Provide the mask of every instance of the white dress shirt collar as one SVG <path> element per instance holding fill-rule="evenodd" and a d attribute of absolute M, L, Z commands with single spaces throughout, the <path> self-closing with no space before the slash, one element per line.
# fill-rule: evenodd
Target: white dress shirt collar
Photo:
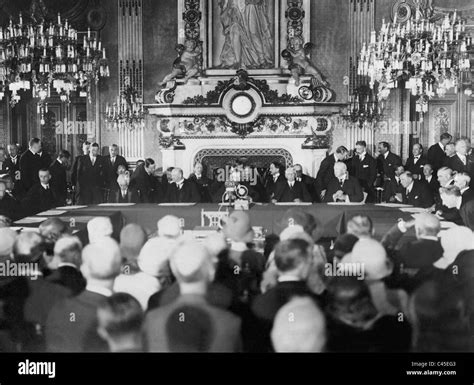
<path fill-rule="evenodd" d="M 278 282 L 298 282 L 302 280 L 297 276 L 289 274 L 285 274 L 277 278 Z"/>
<path fill-rule="evenodd" d="M 388 151 L 384 154 L 383 155 L 386 160 L 389 154 L 389 151 Z"/>
<path fill-rule="evenodd" d="M 461 195 L 465 193 L 463 192 L 466 192 L 469 188 L 469 186 L 466 187 L 460 190 L 461 194 Z"/>
<path fill-rule="evenodd" d="M 457 152 L 456 153 L 457 155 L 465 165 L 466 163 L 466 159 L 467 159 L 466 155 L 463 155 Z"/>
<path fill-rule="evenodd" d="M 438 142 L 438 144 L 443 151 L 445 151 L 445 146 L 440 142 Z"/>
<path fill-rule="evenodd" d="M 414 184 L 413 180 L 408 187 L 406 189 L 406 193 L 409 194 L 412 190 Z"/>
<path fill-rule="evenodd" d="M 46 191 L 49 187 L 49 184 L 45 184 L 41 183 L 41 185 Z"/>
<path fill-rule="evenodd" d="M 86 289 L 88 291 L 103 295 L 103 296 L 110 297 L 113 293 L 110 289 L 103 287 L 91 284 L 87 284 Z"/>
<path fill-rule="evenodd" d="M 435 236 L 421 235 L 423 236 L 419 236 L 419 239 L 430 240 L 434 241 L 438 241 L 439 239 Z"/>
<path fill-rule="evenodd" d="M 366 155 L 366 151 L 364 151 L 364 152 L 358 155 L 361 162 L 362 161 L 363 161 Z"/>
<path fill-rule="evenodd" d="M 59 164 L 63 164 L 63 162 L 58 158 L 57 157 L 57 161 Z"/>

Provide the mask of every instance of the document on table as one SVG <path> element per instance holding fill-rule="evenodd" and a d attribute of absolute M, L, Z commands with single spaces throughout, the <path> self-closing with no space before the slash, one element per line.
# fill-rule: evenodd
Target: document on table
<path fill-rule="evenodd" d="M 68 211 L 66 210 L 59 210 L 51 209 L 53 210 L 48 210 L 40 213 L 37 215 L 46 216 L 57 216 L 65 214 Z"/>
<path fill-rule="evenodd" d="M 360 202 L 327 202 L 328 205 L 339 205 L 343 206 L 345 205 L 350 206 L 363 205 L 366 203 Z"/>
<path fill-rule="evenodd" d="M 399 203 L 378 203 L 380 204 L 375 204 L 375 206 L 385 207 L 398 208 L 408 208 L 413 206 Z"/>
<path fill-rule="evenodd" d="M 75 205 L 73 206 L 66 206 L 56 207 L 56 210 L 72 210 L 76 209 L 85 208 L 89 206 L 83 205 Z"/>
<path fill-rule="evenodd" d="M 415 207 L 402 207 L 404 208 L 400 208 L 400 211 L 415 214 L 428 212 L 427 209 L 423 208 Z"/>
<path fill-rule="evenodd" d="M 197 203 L 159 203 L 161 204 L 157 204 L 160 206 L 193 206 Z"/>
<path fill-rule="evenodd" d="M 33 224 L 40 223 L 48 219 L 47 217 L 27 217 L 25 218 L 24 218 L 15 222 L 16 225 L 21 224 L 19 225 L 26 224 Z"/>
<path fill-rule="evenodd" d="M 11 226 L 10 229 L 14 231 L 26 231 L 35 232 L 39 232 L 39 228 L 33 227 L 25 227 L 15 226 Z"/>
<path fill-rule="evenodd" d="M 313 204 L 310 202 L 276 202 L 275 205 L 280 206 L 308 206 Z"/>
<path fill-rule="evenodd" d="M 118 206 L 116 207 L 125 206 L 132 206 L 136 204 L 134 203 L 103 203 L 98 205 L 98 206 L 105 207 L 113 207 Z"/>

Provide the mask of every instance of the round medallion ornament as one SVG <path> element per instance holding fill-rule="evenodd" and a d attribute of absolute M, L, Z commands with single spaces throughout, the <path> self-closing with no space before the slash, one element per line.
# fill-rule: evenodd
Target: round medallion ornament
<path fill-rule="evenodd" d="M 185 12 L 183 16 L 184 20 L 188 23 L 194 23 L 200 20 L 201 16 L 200 12 L 192 9 L 190 9 Z"/>
<path fill-rule="evenodd" d="M 255 108 L 255 104 L 253 100 L 245 93 L 239 93 L 234 96 L 231 101 L 230 106 L 233 113 L 240 118 L 244 118 L 249 116 L 253 112 Z"/>
<path fill-rule="evenodd" d="M 413 12 L 411 3 L 406 0 L 398 0 L 393 4 L 392 9 L 392 20 L 395 20 L 395 14 L 397 18 L 397 22 L 402 23 L 404 23 L 408 21 L 412 15 L 412 11 Z"/>
<path fill-rule="evenodd" d="M 304 99 L 305 100 L 311 100 L 313 97 L 313 91 L 307 86 L 303 86 L 299 88 L 298 92 L 300 97 Z"/>
<path fill-rule="evenodd" d="M 295 7 L 291 7 L 293 8 L 289 8 L 287 12 L 288 12 L 288 18 L 293 21 L 300 21 L 304 16 L 302 9 Z"/>

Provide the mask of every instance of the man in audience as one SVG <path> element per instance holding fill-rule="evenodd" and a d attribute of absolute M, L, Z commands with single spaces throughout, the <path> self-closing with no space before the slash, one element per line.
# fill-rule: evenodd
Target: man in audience
<path fill-rule="evenodd" d="M 374 183 L 376 179 L 377 171 L 377 162 L 371 155 L 367 153 L 367 145 L 365 141 L 356 141 L 356 152 L 352 158 L 350 174 L 356 178 L 361 186 L 363 191 L 367 193 L 367 203 L 373 203 L 376 201 L 375 196 Z"/>
<path fill-rule="evenodd" d="M 269 167 L 269 175 L 265 182 L 265 186 L 266 194 L 270 201 L 274 198 L 275 187 L 279 183 L 285 182 L 285 176 L 281 175 L 283 167 L 280 163 L 276 162 L 272 162 Z"/>
<path fill-rule="evenodd" d="M 423 179 L 425 183 L 428 187 L 434 198 L 438 194 L 439 188 L 439 184 L 438 179 L 434 176 L 433 171 L 434 173 L 433 166 L 428 163 L 424 165 L 423 170 Z"/>
<path fill-rule="evenodd" d="M 316 194 L 315 185 L 315 179 L 308 175 L 303 173 L 303 168 L 301 164 L 295 164 L 293 167 L 296 173 L 296 181 L 298 182 L 302 182 L 306 187 L 312 199 L 311 201 L 314 202 L 319 202 L 319 198 Z"/>
<path fill-rule="evenodd" d="M 405 166 L 405 170 L 411 172 L 415 180 L 422 180 L 424 176 L 423 169 L 425 164 L 428 162 L 426 157 L 423 154 L 423 148 L 421 144 L 417 143 L 412 146 L 412 153 L 407 160 Z"/>
<path fill-rule="evenodd" d="M 171 304 L 153 310 L 146 315 L 144 330 L 148 351 L 157 352 L 166 352 L 170 351 L 166 325 L 170 322 L 181 321 L 183 316 L 186 320 L 186 313 L 176 314 L 175 310 L 185 305 L 195 306 L 205 311 L 209 316 L 214 327 L 215 332 L 208 348 L 208 352 L 238 352 L 241 348 L 240 328 L 242 323 L 239 318 L 226 311 L 210 305 L 206 301 L 205 296 L 209 283 L 213 280 L 215 272 L 211 257 L 205 247 L 196 242 L 188 242 L 180 245 L 175 251 L 171 258 L 171 268 L 180 286 L 180 297 Z M 186 326 L 185 321 L 183 325 L 183 333 L 191 333 L 194 331 L 187 329 L 193 325 Z M 168 320 L 171 317 L 182 317 L 177 319 Z"/>
<path fill-rule="evenodd" d="M 31 324 L 36 331 L 38 336 L 41 336 L 45 327 L 48 314 L 55 304 L 71 295 L 70 290 L 62 286 L 47 281 L 43 276 L 43 269 L 46 267 L 43 259 L 43 241 L 41 236 L 34 232 L 23 232 L 17 238 L 13 250 L 14 262 L 18 264 L 28 264 L 27 275 L 19 278 L 18 279 L 19 286 L 17 291 L 21 292 L 23 287 L 25 291 L 26 295 L 23 306 L 23 312 L 25 321 Z M 43 344 L 42 337 L 28 343 L 28 350 L 43 350 Z"/>
<path fill-rule="evenodd" d="M 158 237 L 161 237 L 173 239 L 178 239 L 183 233 L 182 224 L 181 220 L 177 217 L 172 215 L 166 215 L 157 221 L 157 233 Z"/>
<path fill-rule="evenodd" d="M 347 233 L 355 236 L 359 239 L 364 238 L 373 238 L 375 230 L 373 227 L 373 223 L 370 217 L 365 215 L 354 215 L 347 223 Z"/>
<path fill-rule="evenodd" d="M 123 156 L 119 155 L 119 148 L 116 144 L 112 144 L 109 148 L 109 156 L 104 157 L 105 168 L 107 177 L 107 185 L 110 190 L 115 190 L 115 182 L 118 174 L 118 170 L 119 166 L 123 166 L 128 171 L 128 165 L 126 160 Z"/>
<path fill-rule="evenodd" d="M 122 174 L 117 177 L 117 183 L 120 189 L 116 190 L 110 190 L 109 193 L 109 200 L 108 198 L 109 203 L 139 203 L 139 198 L 138 193 L 135 188 L 129 188 L 130 180 L 129 176 L 125 174 Z"/>
<path fill-rule="evenodd" d="M 172 172 L 172 178 L 173 184 L 168 187 L 166 194 L 165 201 L 169 203 L 200 203 L 200 195 L 195 183 L 185 179 L 184 178 L 182 169 L 178 168 L 174 168 Z"/>
<path fill-rule="evenodd" d="M 81 271 L 87 282 L 86 289 L 76 296 L 58 303 L 53 308 L 49 314 L 46 327 L 46 336 L 47 350 L 51 352 L 90 352 L 107 351 L 107 346 L 97 333 L 97 310 L 112 294 L 113 282 L 120 272 L 121 260 L 119 245 L 112 238 L 104 238 L 99 242 L 88 245 L 83 249 Z"/>
<path fill-rule="evenodd" d="M 349 152 L 346 147 L 340 145 L 333 154 L 329 155 L 321 162 L 316 178 L 316 189 L 317 193 L 321 198 L 322 201 L 326 195 L 326 191 L 330 182 L 334 176 L 334 165 L 339 162 L 343 162 L 347 160 Z"/>
<path fill-rule="evenodd" d="M 61 150 L 57 158 L 49 168 L 51 179 L 59 205 L 65 205 L 67 197 L 67 171 L 70 166 L 70 162 L 71 154 L 66 150 Z"/>
<path fill-rule="evenodd" d="M 296 174 L 295 169 L 291 167 L 286 169 L 285 173 L 286 181 L 284 182 L 278 182 L 274 187 L 274 195 L 271 203 L 282 202 L 311 202 L 312 200 L 310 195 L 304 183 L 296 181 Z"/>
<path fill-rule="evenodd" d="M 384 181 L 383 188 L 383 201 L 390 203 L 395 203 L 400 201 L 396 197 L 401 198 L 403 187 L 400 180 L 400 175 L 404 173 L 404 167 L 400 165 L 396 168 L 395 172 L 394 177 Z"/>
<path fill-rule="evenodd" d="M 427 157 L 427 161 L 432 165 L 433 172 L 437 172 L 437 170 L 444 166 L 445 161 L 447 158 L 445 151 L 447 144 L 452 140 L 452 136 L 448 133 L 444 133 L 440 135 L 440 141 L 432 146 L 428 149 Z"/>
<path fill-rule="evenodd" d="M 143 352 L 143 344 L 142 340 L 141 329 L 144 317 L 144 313 L 136 299 L 127 293 L 114 293 L 98 306 L 97 310 L 98 330 L 97 328 L 98 335 L 108 343 L 109 349 L 112 352 L 130 353 L 131 352 Z"/>
<path fill-rule="evenodd" d="M 378 146 L 378 150 L 380 154 L 377 159 L 378 172 L 383 182 L 394 179 L 395 175 L 395 171 L 397 167 L 403 165 L 400 157 L 390 151 L 390 144 L 386 142 L 380 142 Z"/>
<path fill-rule="evenodd" d="M 20 158 L 20 172 L 22 185 L 25 192 L 27 192 L 31 187 L 39 182 L 38 177 L 38 173 L 40 169 L 49 167 L 51 162 L 49 164 L 45 164 L 50 156 L 42 152 L 42 145 L 41 140 L 37 138 L 32 138 L 29 143 L 29 149 L 22 154 Z"/>
<path fill-rule="evenodd" d="M 130 185 L 137 190 L 140 198 L 140 203 L 149 203 L 160 202 L 162 198 L 161 194 L 158 187 L 157 181 L 154 175 L 156 165 L 154 160 L 150 158 L 146 158 L 144 164 L 137 167 L 134 171 L 131 177 L 131 181 Z"/>
<path fill-rule="evenodd" d="M 474 168 L 474 162 L 471 157 L 468 153 L 470 148 L 469 142 L 465 139 L 461 139 L 456 142 L 456 154 L 449 159 L 449 168 L 458 173 L 465 172 L 473 178 Z"/>
<path fill-rule="evenodd" d="M 417 207 L 428 208 L 434 204 L 434 200 L 427 186 L 422 182 L 414 179 L 410 171 L 406 171 L 400 175 L 400 180 L 402 185 L 404 189 L 402 192 L 402 203 L 411 205 Z"/>
<path fill-rule="evenodd" d="M 271 333 L 271 338 L 273 347 L 276 352 L 313 353 L 323 352 L 326 342 L 326 323 L 324 314 L 318 307 L 310 297 L 295 297 L 286 304 L 282 306 L 276 315 Z"/>
<path fill-rule="evenodd" d="M 471 178 L 467 173 L 457 173 L 454 178 L 454 185 L 459 188 L 460 192 L 462 196 L 462 200 L 461 207 L 465 205 L 468 201 L 473 200 L 474 200 L 474 191 L 468 186 L 470 186 Z"/>
<path fill-rule="evenodd" d="M 93 143 L 90 148 L 90 154 L 77 158 L 77 191 L 79 199 L 78 203 L 83 205 L 98 204 L 103 201 L 104 185 L 107 176 L 103 158 L 99 153 L 100 149 L 98 143 Z"/>
<path fill-rule="evenodd" d="M 77 184 L 78 184 L 78 170 L 80 162 L 79 162 L 81 159 L 81 163 L 84 163 L 83 158 L 89 156 L 90 152 L 91 144 L 89 141 L 85 141 L 82 145 L 82 150 L 83 154 L 82 155 L 78 155 L 75 159 L 72 167 L 71 180 L 72 185 L 75 189 L 75 201 L 79 203 L 79 192 Z"/>
<path fill-rule="evenodd" d="M 64 236 L 69 234 L 69 227 L 67 223 L 63 221 L 56 217 L 50 217 L 41 223 L 38 228 L 39 234 L 43 237 L 44 245 L 44 258 L 49 268 L 50 267 L 55 268 L 54 255 L 54 246 L 58 239 Z"/>
<path fill-rule="evenodd" d="M 443 255 L 443 249 L 438 238 L 438 234 L 440 230 L 440 220 L 433 215 L 428 213 L 421 213 L 416 215 L 416 219 L 409 221 L 401 221 L 394 225 L 384 237 L 382 243 L 387 250 L 392 260 L 395 264 L 393 280 L 398 282 L 402 287 L 408 291 L 412 291 L 414 287 L 421 282 L 413 279 L 421 269 L 427 269 L 432 267 L 433 263 L 440 259 Z M 399 247 L 400 240 L 407 231 L 414 227 L 416 236 L 416 240 L 405 242 Z"/>
<path fill-rule="evenodd" d="M 195 183 L 197 185 L 201 198 L 200 203 L 211 203 L 212 201 L 210 191 L 210 187 L 213 181 L 207 177 L 208 176 L 203 175 L 203 166 L 201 162 L 197 162 L 194 166 L 194 173 L 190 174 L 188 180 Z"/>
<path fill-rule="evenodd" d="M 348 174 L 346 164 L 342 162 L 337 162 L 334 164 L 333 177 L 327 186 L 327 191 L 325 195 L 324 202 L 361 202 L 364 198 L 363 192 L 358 180 Z"/>
<path fill-rule="evenodd" d="M 14 198 L 9 194 L 7 192 L 7 186 L 4 180 L 0 180 L 0 215 L 4 215 L 14 221 L 22 217 L 22 211 L 20 203 Z"/>
<path fill-rule="evenodd" d="M 463 202 L 461 193 L 458 187 L 454 186 L 444 187 L 440 188 L 440 195 L 443 205 L 449 209 L 455 209 L 458 213 L 461 208 Z"/>
<path fill-rule="evenodd" d="M 137 259 L 142 248 L 147 240 L 147 234 L 144 228 L 137 224 L 130 223 L 123 227 L 120 233 L 120 247 L 122 259 L 122 267 L 121 272 L 125 274 L 133 274 L 139 271 Z"/>
<path fill-rule="evenodd" d="M 448 143 L 446 146 L 445 152 L 446 156 L 443 163 L 443 167 L 450 167 L 451 158 L 453 158 L 456 154 L 456 147 L 454 143 Z"/>
<path fill-rule="evenodd" d="M 69 289 L 73 295 L 77 295 L 83 291 L 86 286 L 86 282 L 80 270 L 82 248 L 82 244 L 78 238 L 74 236 L 64 236 L 56 241 L 54 248 L 54 257 L 57 267 L 47 278 L 48 281 L 65 287 Z"/>
<path fill-rule="evenodd" d="M 61 205 L 61 202 L 56 195 L 55 189 L 53 184 L 51 181 L 51 175 L 49 169 L 40 169 L 38 173 L 39 179 L 39 183 L 36 183 L 30 188 L 22 202 L 24 212 L 30 214 L 34 214 L 48 210 Z"/>
<path fill-rule="evenodd" d="M 113 234 L 113 226 L 110 218 L 106 217 L 96 217 L 92 219 L 87 223 L 88 238 L 90 244 L 95 243 L 100 243 L 104 239 L 111 238 Z"/>

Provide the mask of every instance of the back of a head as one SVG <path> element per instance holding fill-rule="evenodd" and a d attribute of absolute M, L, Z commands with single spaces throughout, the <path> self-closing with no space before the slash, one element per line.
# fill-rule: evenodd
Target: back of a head
<path fill-rule="evenodd" d="M 16 262 L 32 263 L 37 262 L 42 258 L 43 253 L 44 249 L 44 245 L 43 238 L 37 233 L 27 231 L 29 232 L 21 232 L 16 239 L 13 249 L 14 257 Z"/>
<path fill-rule="evenodd" d="M 460 252 L 466 250 L 470 250 L 474 249 L 474 235 L 471 229 L 467 227 L 463 226 L 457 226 L 446 230 L 444 230 L 439 233 L 440 241 L 444 251 L 443 255 L 443 259 L 448 263 L 452 263 Z"/>
<path fill-rule="evenodd" d="M 418 236 L 437 236 L 440 230 L 440 223 L 439 219 L 435 216 L 431 214 L 427 213 L 421 213 L 415 216 L 415 228 Z"/>
<path fill-rule="evenodd" d="M 303 264 L 309 263 L 310 259 L 309 249 L 309 244 L 305 240 L 299 239 L 290 239 L 285 241 L 281 241 L 275 248 L 275 264 L 278 270 L 282 273 L 293 271 L 299 267 Z"/>
<path fill-rule="evenodd" d="M 121 230 L 120 237 L 120 246 L 122 258 L 128 261 L 136 259 L 147 240 L 147 235 L 144 229 L 140 225 L 131 223 L 127 225 Z"/>
<path fill-rule="evenodd" d="M 99 328 L 105 330 L 109 337 L 113 339 L 132 334 L 140 333 L 144 318 L 144 314 L 140 304 L 133 296 L 127 293 L 115 293 L 111 296 L 106 298 L 104 302 L 97 309 L 98 324 Z"/>
<path fill-rule="evenodd" d="M 320 234 L 316 234 L 317 227 L 318 224 L 315 218 L 312 214 L 306 212 L 299 208 L 289 208 L 284 214 L 280 222 L 283 229 L 289 226 L 298 225 L 302 226 L 304 229 L 304 231 L 314 238 Z"/>
<path fill-rule="evenodd" d="M 111 238 L 102 238 L 100 242 L 89 244 L 83 249 L 81 270 L 85 278 L 87 279 L 91 278 L 99 280 L 111 280 L 120 274 L 121 260 L 120 250 L 116 241 Z"/>
<path fill-rule="evenodd" d="M 241 242 L 248 243 L 252 241 L 254 234 L 251 225 L 250 216 L 245 211 L 236 210 L 230 214 L 226 221 L 224 228 L 224 232 L 225 236 L 233 241 L 237 242 Z"/>
<path fill-rule="evenodd" d="M 177 280 L 180 284 L 185 283 L 206 283 L 212 281 L 214 272 L 214 268 L 209 251 L 201 244 L 196 241 L 187 241 L 182 243 L 175 249 L 173 254 L 171 257 L 171 268 Z"/>
<path fill-rule="evenodd" d="M 46 241 L 55 242 L 64 234 L 68 233 L 68 227 L 66 223 L 62 221 L 58 218 L 49 218 L 40 224 L 39 229 L 40 234 Z"/>
<path fill-rule="evenodd" d="M 157 222 L 158 236 L 163 237 L 176 239 L 182 235 L 181 222 L 179 218 L 175 216 L 171 215 L 166 215 Z"/>
<path fill-rule="evenodd" d="M 410 299 L 410 317 L 414 324 L 414 350 L 425 352 L 460 351 L 469 351 L 469 325 L 465 316 L 465 309 L 467 305 L 464 299 L 463 294 L 459 287 L 451 284 L 443 279 L 427 281 L 417 288 Z"/>
<path fill-rule="evenodd" d="M 333 277 L 327 284 L 327 308 L 328 314 L 337 319 L 343 319 L 347 321 L 362 322 L 373 319 L 377 315 L 377 311 L 372 301 L 369 290 L 365 282 L 360 280 L 355 277 L 342 277 Z"/>
<path fill-rule="evenodd" d="M 344 257 L 344 256 L 352 251 L 355 244 L 359 239 L 358 237 L 352 234 L 347 233 L 339 236 L 335 241 L 333 249 L 333 253 L 335 257 L 340 258 Z"/>
<path fill-rule="evenodd" d="M 354 235 L 359 238 L 371 238 L 373 234 L 373 224 L 371 218 L 365 215 L 356 215 L 350 219 L 347 223 L 347 233 Z"/>
<path fill-rule="evenodd" d="M 14 231 L 9 228 L 0 228 L 0 261 L 2 261 L 10 258 L 13 251 L 13 249 L 17 236 L 17 235 Z"/>
<path fill-rule="evenodd" d="M 81 264 L 82 244 L 78 237 L 72 236 L 64 236 L 59 239 L 55 244 L 54 249 L 54 255 L 59 258 L 61 263 L 70 263 L 74 265 L 79 268 Z"/>
<path fill-rule="evenodd" d="M 170 352 L 208 352 L 214 339 L 214 326 L 211 318 L 207 312 L 203 309 L 192 305 L 184 305 L 175 309 L 169 316 L 166 322 L 166 333 L 168 345 Z"/>
<path fill-rule="evenodd" d="M 271 339 L 276 352 L 322 352 L 326 342 L 326 322 L 323 312 L 317 307 L 312 299 L 308 297 L 295 297 L 282 307 L 280 309 L 276 315 L 273 324 L 273 328 L 271 332 Z"/>
<path fill-rule="evenodd" d="M 156 277 L 163 275 L 169 275 L 169 265 L 170 259 L 177 245 L 176 240 L 169 238 L 159 237 L 157 238 L 153 238 L 147 241 L 140 251 L 137 262 L 141 271 L 149 275 Z"/>
<path fill-rule="evenodd" d="M 98 241 L 100 242 L 105 237 L 110 237 L 113 233 L 113 227 L 111 221 L 108 217 L 96 217 L 92 219 L 87 223 L 87 228 L 89 240 L 90 243 L 94 243 Z"/>

